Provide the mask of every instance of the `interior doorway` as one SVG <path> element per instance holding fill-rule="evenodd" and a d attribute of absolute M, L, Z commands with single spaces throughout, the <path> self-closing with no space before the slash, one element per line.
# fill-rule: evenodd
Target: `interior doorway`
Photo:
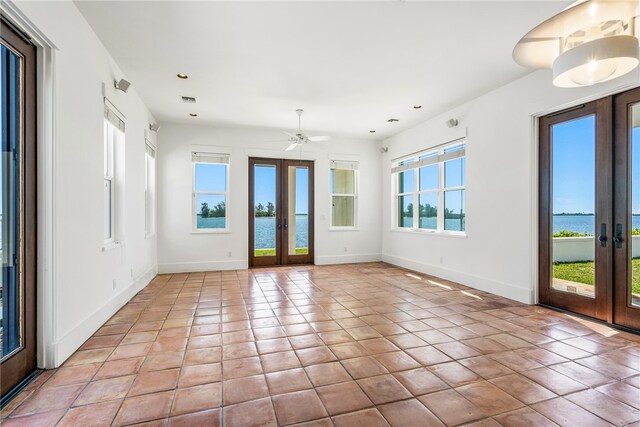
<path fill-rule="evenodd" d="M 541 118 L 539 122 L 540 147 L 539 182 L 539 296 L 540 303 L 592 317 L 624 327 L 640 330 L 640 87 L 620 94 L 601 99 Z"/>
<path fill-rule="evenodd" d="M 270 159 L 266 158 L 249 158 L 249 267 L 301 264 L 312 264 L 314 259 L 314 162 L 305 160 Z"/>

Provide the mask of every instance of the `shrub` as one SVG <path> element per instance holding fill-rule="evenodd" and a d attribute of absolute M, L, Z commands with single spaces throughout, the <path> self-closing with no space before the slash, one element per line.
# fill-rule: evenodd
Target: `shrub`
<path fill-rule="evenodd" d="M 586 237 L 591 236 L 593 235 L 586 232 L 584 233 L 572 232 L 574 231 L 561 230 L 560 232 L 552 234 L 554 238 L 578 237 Z M 640 234 L 640 230 L 638 230 L 639 232 Z"/>

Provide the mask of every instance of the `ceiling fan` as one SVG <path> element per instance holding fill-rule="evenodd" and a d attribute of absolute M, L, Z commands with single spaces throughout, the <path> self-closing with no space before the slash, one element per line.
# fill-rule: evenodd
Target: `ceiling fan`
<path fill-rule="evenodd" d="M 291 144 L 284 151 L 290 151 L 296 148 L 297 146 L 311 142 L 327 141 L 332 138 L 328 136 L 309 136 L 305 134 L 301 131 L 301 117 L 304 111 L 301 109 L 297 109 L 296 112 L 298 116 L 298 120 L 299 124 L 297 133 L 295 135 L 285 131 L 282 132 L 289 136 L 288 142 Z"/>

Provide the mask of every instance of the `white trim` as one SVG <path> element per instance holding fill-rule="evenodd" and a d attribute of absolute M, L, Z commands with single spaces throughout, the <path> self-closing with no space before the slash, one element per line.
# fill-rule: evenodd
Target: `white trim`
<path fill-rule="evenodd" d="M 46 37 L 15 4 L 14 0 L 2 0 L 2 11 L 9 20 L 31 37 L 31 42 L 36 46 L 36 50 L 37 142 L 37 202 L 39 207 L 37 215 L 37 252 L 38 256 L 37 271 L 36 327 L 37 367 L 42 368 L 53 368 L 55 357 L 54 347 L 57 319 L 56 311 L 57 287 L 56 257 L 55 184 L 56 145 L 55 130 L 55 57 L 57 48 L 53 42 Z"/>
<path fill-rule="evenodd" d="M 157 268 L 154 266 L 147 270 L 144 274 L 134 280 L 120 292 L 107 301 L 99 308 L 85 317 L 82 321 L 78 322 L 76 326 L 54 343 L 54 362 L 52 368 L 59 366 L 70 356 L 108 320 L 112 316 L 129 301 L 140 291 L 149 284 L 154 277 L 158 274 Z"/>
<path fill-rule="evenodd" d="M 299 148 L 289 151 L 280 150 L 264 149 L 248 148 L 244 151 L 247 157 L 269 158 L 277 159 L 298 160 L 307 160 L 314 161 L 319 159 L 320 153 L 313 150 L 308 149 L 308 146 L 303 146 Z"/>
<path fill-rule="evenodd" d="M 248 268 L 248 260 L 229 260 L 227 261 L 190 262 L 177 263 L 159 264 L 158 267 L 158 274 L 180 273 L 189 272 L 217 271 L 226 270 L 243 270 Z"/>
<path fill-rule="evenodd" d="M 366 253 L 362 254 L 337 255 L 315 256 L 315 265 L 321 265 L 346 264 L 358 263 L 377 262 L 382 261 L 382 255 L 379 253 Z"/>
<path fill-rule="evenodd" d="M 500 282 L 487 278 L 468 274 L 462 272 L 458 269 L 450 269 L 400 257 L 387 254 L 383 254 L 381 260 L 390 264 L 455 282 L 475 289 L 521 302 L 527 304 L 533 303 L 533 291 L 529 289 L 513 285 L 508 283 Z"/>

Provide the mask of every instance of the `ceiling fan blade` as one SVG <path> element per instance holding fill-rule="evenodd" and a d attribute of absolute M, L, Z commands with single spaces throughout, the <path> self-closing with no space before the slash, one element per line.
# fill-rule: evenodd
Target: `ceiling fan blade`
<path fill-rule="evenodd" d="M 290 151 L 296 148 L 299 144 L 300 143 L 297 142 L 293 143 L 286 148 L 285 151 Z"/>
<path fill-rule="evenodd" d="M 332 138 L 329 136 L 310 136 L 312 137 L 308 137 L 308 140 L 313 142 L 326 141 L 330 140 Z"/>
<path fill-rule="evenodd" d="M 286 131 L 280 131 L 285 134 L 291 138 L 296 138 L 297 140 L 297 135 L 290 133 Z"/>

